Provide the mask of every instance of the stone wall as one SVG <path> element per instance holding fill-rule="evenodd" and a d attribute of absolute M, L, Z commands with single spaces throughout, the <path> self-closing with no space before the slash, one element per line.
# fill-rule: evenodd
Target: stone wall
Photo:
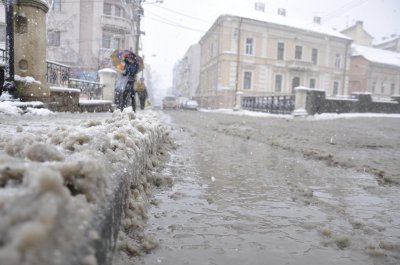
<path fill-rule="evenodd" d="M 46 107 L 53 111 L 58 112 L 110 112 L 114 111 L 115 107 L 111 101 L 107 100 L 80 100 L 80 89 L 70 89 L 56 88 L 52 87 L 50 94 L 50 99 L 43 99 Z"/>
<path fill-rule="evenodd" d="M 228 90 L 218 90 L 214 93 L 212 95 L 206 96 L 202 96 L 196 97 L 196 99 L 201 107 L 204 108 L 218 109 L 219 108 L 233 108 L 235 103 L 235 92 L 234 90 L 230 90 L 226 89 Z M 238 96 L 238 102 L 240 102 L 240 98 Z"/>
<path fill-rule="evenodd" d="M 400 96 L 392 96 L 390 101 L 374 100 L 370 93 L 353 93 L 351 98 L 327 98 L 325 92 L 325 91 L 300 87 L 296 89 L 296 98 L 300 98 L 303 100 L 296 100 L 296 104 L 294 113 L 313 115 L 319 113 L 400 113 Z"/>
<path fill-rule="evenodd" d="M 113 101 L 106 100 L 102 100 L 104 101 L 92 101 L 94 102 L 86 101 L 81 101 L 79 102 L 80 112 L 113 112 L 115 109 L 115 105 L 111 102 Z"/>
<path fill-rule="evenodd" d="M 46 102 L 48 106 L 47 106 L 51 111 L 60 112 L 80 112 L 79 101 L 80 90 L 78 89 L 70 89 L 54 88 L 54 87 L 50 89 L 50 97 Z"/>

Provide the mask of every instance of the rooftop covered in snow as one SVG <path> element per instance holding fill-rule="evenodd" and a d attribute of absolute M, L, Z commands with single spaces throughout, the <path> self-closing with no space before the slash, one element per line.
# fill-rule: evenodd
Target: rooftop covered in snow
<path fill-rule="evenodd" d="M 274 15 L 268 14 L 264 12 L 252 10 L 243 10 L 238 13 L 233 12 L 229 14 L 222 15 L 219 17 L 228 16 L 233 16 L 246 18 L 272 24 L 289 27 L 290 28 L 306 31 L 329 36 L 348 40 L 352 40 L 352 39 L 331 28 L 324 26 L 319 23 L 313 22 L 312 20 L 308 21 L 297 20 L 292 18 L 281 15 Z"/>
<path fill-rule="evenodd" d="M 373 63 L 377 63 L 381 64 L 390 65 L 398 67 L 400 67 L 400 53 L 390 51 L 381 49 L 364 46 L 353 44 L 351 47 L 351 55 L 354 56 L 361 56 L 365 58 L 367 60 Z"/>

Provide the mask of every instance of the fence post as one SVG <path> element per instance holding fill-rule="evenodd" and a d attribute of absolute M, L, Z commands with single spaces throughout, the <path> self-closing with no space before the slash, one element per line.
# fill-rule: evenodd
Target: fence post
<path fill-rule="evenodd" d="M 308 114 L 306 108 L 307 96 L 307 92 L 310 90 L 306 87 L 301 87 L 301 86 L 295 88 L 295 110 L 293 111 L 293 115 L 296 116 L 307 116 Z"/>
<path fill-rule="evenodd" d="M 114 104 L 115 100 L 115 85 L 117 74 L 118 73 L 114 70 L 109 68 L 105 68 L 98 71 L 100 79 L 100 85 L 104 85 L 103 92 L 103 99 L 106 100 L 111 100 Z"/>
<path fill-rule="evenodd" d="M 242 107 L 242 97 L 244 93 L 240 91 L 238 91 L 238 93 L 237 91 L 235 95 L 236 99 L 236 106 L 234 106 L 233 110 L 236 111 L 240 110 Z"/>

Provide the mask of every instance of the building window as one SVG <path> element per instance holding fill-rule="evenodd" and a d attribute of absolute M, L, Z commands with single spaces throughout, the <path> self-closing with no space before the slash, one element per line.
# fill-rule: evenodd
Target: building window
<path fill-rule="evenodd" d="M 333 84 L 333 95 L 337 95 L 338 94 L 339 86 L 339 82 L 338 81 L 334 81 Z"/>
<path fill-rule="evenodd" d="M 210 55 L 212 59 L 214 57 L 217 56 L 218 51 L 217 50 L 217 44 L 214 42 L 213 41 L 210 45 Z"/>
<path fill-rule="evenodd" d="M 61 0 L 53 0 L 53 3 L 52 10 L 57 11 L 61 11 Z"/>
<path fill-rule="evenodd" d="M 280 42 L 278 43 L 277 54 L 277 60 L 284 60 L 284 43 Z"/>
<path fill-rule="evenodd" d="M 250 72 L 244 72 L 244 78 L 243 89 L 251 89 L 252 73 Z"/>
<path fill-rule="evenodd" d="M 292 81 L 292 91 L 293 95 L 295 92 L 295 88 L 299 86 L 300 86 L 300 78 L 298 77 L 294 77 Z"/>
<path fill-rule="evenodd" d="M 385 92 L 385 88 L 386 84 L 383 82 L 381 82 L 381 94 L 384 94 Z"/>
<path fill-rule="evenodd" d="M 318 57 L 318 49 L 314 48 L 312 50 L 312 58 L 311 58 L 313 65 L 317 65 Z"/>
<path fill-rule="evenodd" d="M 122 39 L 117 37 L 115 38 L 114 39 L 114 47 L 112 48 L 116 49 L 121 48 L 122 40 Z"/>
<path fill-rule="evenodd" d="M 371 88 L 372 93 L 375 93 L 376 89 L 376 81 L 373 81 L 372 84 L 372 90 Z"/>
<path fill-rule="evenodd" d="M 51 31 L 47 33 L 47 45 L 50 46 L 56 46 L 56 47 L 60 46 L 60 31 Z"/>
<path fill-rule="evenodd" d="M 118 6 L 115 6 L 115 16 L 120 17 L 122 17 L 122 8 Z"/>
<path fill-rule="evenodd" d="M 109 48 L 107 49 L 111 48 L 111 36 L 109 35 L 103 34 L 102 41 L 102 48 Z"/>
<path fill-rule="evenodd" d="M 124 47 L 125 41 L 125 39 L 124 38 L 120 36 L 121 37 L 114 37 L 112 40 L 112 48 L 116 49 Z"/>
<path fill-rule="evenodd" d="M 275 78 L 275 92 L 281 92 L 282 88 L 282 75 L 276 75 Z"/>
<path fill-rule="evenodd" d="M 309 87 L 311 88 L 315 88 L 316 82 L 316 80 L 312 78 L 309 80 Z"/>
<path fill-rule="evenodd" d="M 395 85 L 393 82 L 391 85 L 391 95 L 394 95 L 395 93 Z"/>
<path fill-rule="evenodd" d="M 103 9 L 104 7 L 103 14 L 106 15 L 112 15 L 111 8 L 112 10 L 112 5 L 108 3 L 104 3 Z"/>
<path fill-rule="evenodd" d="M 253 55 L 253 38 L 246 38 L 246 55 Z"/>
<path fill-rule="evenodd" d="M 336 55 L 335 62 L 335 68 L 339 69 L 341 65 L 341 56 L 338 52 Z"/>
<path fill-rule="evenodd" d="M 296 45 L 295 50 L 295 59 L 297 60 L 301 60 L 302 58 L 302 46 L 300 46 Z"/>

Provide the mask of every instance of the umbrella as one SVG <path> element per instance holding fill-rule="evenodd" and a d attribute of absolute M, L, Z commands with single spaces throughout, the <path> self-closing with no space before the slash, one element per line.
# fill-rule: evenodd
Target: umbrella
<path fill-rule="evenodd" d="M 125 63 L 124 58 L 132 51 L 125 49 L 118 49 L 114 51 L 110 56 L 112 63 L 117 69 L 122 71 L 124 69 Z M 144 65 L 143 60 L 140 56 L 137 56 L 137 61 L 139 65 L 139 71 L 141 71 L 144 69 Z"/>

